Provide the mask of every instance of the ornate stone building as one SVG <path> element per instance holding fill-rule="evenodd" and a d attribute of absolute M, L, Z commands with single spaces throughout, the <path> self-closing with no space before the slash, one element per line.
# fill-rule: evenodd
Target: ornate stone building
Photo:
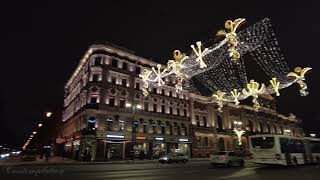
<path fill-rule="evenodd" d="M 90 160 L 103 161 L 109 158 L 114 159 L 126 159 L 143 154 L 145 157 L 156 158 L 165 153 L 172 151 L 178 151 L 193 157 L 207 157 L 212 151 L 230 149 L 235 147 L 235 137 L 232 131 L 233 127 L 233 120 L 242 121 L 248 133 L 243 137 L 244 145 L 247 146 L 247 135 L 259 133 L 274 133 L 281 134 L 289 131 L 294 135 L 302 135 L 302 131 L 296 125 L 296 120 L 293 116 L 289 118 L 279 114 L 275 110 L 274 100 L 270 97 L 265 101 L 264 107 L 258 113 L 249 106 L 243 105 L 236 107 L 232 105 L 226 105 L 222 113 L 218 112 L 215 104 L 208 104 L 200 103 L 194 100 L 197 95 L 186 92 L 176 93 L 173 83 L 174 79 L 165 79 L 168 85 L 161 87 L 150 87 L 150 93 L 149 97 L 144 97 L 141 90 L 142 84 L 138 76 L 145 68 L 149 68 L 157 64 L 153 61 L 140 57 L 128 50 L 111 45 L 92 45 L 81 60 L 78 66 L 65 86 L 65 95 L 63 116 L 62 120 L 65 124 L 61 128 L 61 137 L 65 140 L 64 144 L 65 152 L 68 156 L 78 160 L 90 155 Z"/>

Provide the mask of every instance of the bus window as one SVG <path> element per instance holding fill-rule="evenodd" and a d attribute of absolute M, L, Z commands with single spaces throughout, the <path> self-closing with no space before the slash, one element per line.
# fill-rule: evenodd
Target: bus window
<path fill-rule="evenodd" d="M 251 138 L 251 143 L 253 148 L 258 149 L 270 149 L 274 147 L 274 138 L 272 137 L 254 137 L 256 138 Z"/>
<path fill-rule="evenodd" d="M 311 152 L 314 153 L 320 153 L 320 141 L 310 141 Z"/>
<path fill-rule="evenodd" d="M 295 139 L 281 138 L 280 137 L 281 152 L 284 153 L 303 153 L 305 152 L 304 143 L 302 140 Z"/>

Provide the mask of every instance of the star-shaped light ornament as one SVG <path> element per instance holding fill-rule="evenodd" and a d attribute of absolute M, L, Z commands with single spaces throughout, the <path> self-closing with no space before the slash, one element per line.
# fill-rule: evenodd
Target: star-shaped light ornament
<path fill-rule="evenodd" d="M 233 89 L 235 90 L 231 91 L 231 95 L 233 96 L 235 105 L 239 105 L 240 103 L 238 99 L 240 95 L 240 91 L 239 93 L 237 89 Z"/>
<path fill-rule="evenodd" d="M 279 90 L 280 84 L 279 80 L 278 82 L 276 78 L 272 78 L 272 80 L 270 80 L 271 85 L 274 90 L 276 94 L 276 96 L 280 96 Z"/>
<path fill-rule="evenodd" d="M 191 47 L 196 55 L 197 56 L 196 61 L 197 62 L 198 62 L 201 69 L 204 68 L 208 67 L 206 66 L 208 65 L 204 62 L 203 58 L 205 54 L 208 50 L 208 48 L 205 48 L 202 52 L 202 45 L 201 41 L 197 41 L 199 42 L 196 42 L 197 47 L 196 49 L 194 45 L 191 45 Z"/>
<path fill-rule="evenodd" d="M 156 75 L 156 79 L 155 79 L 157 82 L 159 87 L 163 85 L 165 85 L 165 83 L 162 78 L 164 74 L 167 70 L 166 68 L 162 70 L 161 69 L 161 64 L 157 64 L 157 70 L 153 67 L 152 66 L 152 70 L 155 74 Z"/>
<path fill-rule="evenodd" d="M 237 62 L 240 58 L 241 55 L 240 54 L 237 49 L 238 41 L 237 34 L 236 32 L 240 24 L 241 24 L 246 21 L 245 20 L 244 18 L 239 18 L 233 21 L 231 20 L 227 20 L 225 23 L 226 32 L 225 30 L 221 30 L 217 32 L 217 36 L 224 36 L 228 41 L 228 51 L 232 61 Z"/>
<path fill-rule="evenodd" d="M 286 76 L 290 77 L 294 77 L 295 79 L 294 81 L 298 83 L 300 87 L 300 95 L 302 96 L 306 96 L 310 93 L 307 90 L 307 84 L 303 81 L 305 81 L 305 74 L 312 69 L 311 67 L 307 67 L 302 69 L 301 67 L 298 67 L 294 69 L 294 72 L 291 72 Z"/>

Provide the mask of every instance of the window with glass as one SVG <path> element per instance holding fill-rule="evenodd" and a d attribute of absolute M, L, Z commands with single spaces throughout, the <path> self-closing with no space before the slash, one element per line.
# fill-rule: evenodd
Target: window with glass
<path fill-rule="evenodd" d="M 136 90 L 140 90 L 140 83 L 138 82 L 136 82 L 135 90 L 136 88 Z"/>
<path fill-rule="evenodd" d="M 149 103 L 148 102 L 144 102 L 144 110 L 147 111 L 149 110 Z"/>
<path fill-rule="evenodd" d="M 136 66 L 136 72 L 135 70 L 136 74 L 141 74 L 141 68 L 138 66 Z"/>
<path fill-rule="evenodd" d="M 97 96 L 91 96 L 90 103 L 93 104 L 97 103 Z"/>
<path fill-rule="evenodd" d="M 153 104 L 153 112 L 157 112 L 157 104 Z"/>
<path fill-rule="evenodd" d="M 119 131 L 124 131 L 125 127 L 125 121 L 121 120 L 118 121 L 119 125 Z"/>
<path fill-rule="evenodd" d="M 161 113 L 165 113 L 165 105 L 161 105 Z"/>
<path fill-rule="evenodd" d="M 93 74 L 92 79 L 93 82 L 98 82 L 99 80 L 99 74 Z"/>
<path fill-rule="evenodd" d="M 118 60 L 114 59 L 112 59 L 112 67 L 113 67 L 117 68 L 118 66 Z"/>
<path fill-rule="evenodd" d="M 120 98 L 120 108 L 125 108 L 125 100 L 126 102 L 125 98 Z"/>
<path fill-rule="evenodd" d="M 125 62 L 123 62 L 122 65 L 122 69 L 124 70 L 128 70 L 128 64 Z"/>
<path fill-rule="evenodd" d="M 101 65 L 102 57 L 100 56 L 96 56 L 94 60 L 94 65 L 97 66 Z"/>
<path fill-rule="evenodd" d="M 169 112 L 172 116 L 173 112 L 173 108 L 171 107 L 169 107 Z"/>
<path fill-rule="evenodd" d="M 204 127 L 207 127 L 207 117 L 205 116 L 203 116 L 203 121 Z"/>
<path fill-rule="evenodd" d="M 125 86 L 126 88 L 127 80 L 128 79 L 122 79 L 122 86 Z"/>
<path fill-rule="evenodd" d="M 274 137 L 254 137 L 256 138 L 251 138 L 251 144 L 253 148 L 258 149 L 270 149 L 274 147 L 275 142 Z"/>
<path fill-rule="evenodd" d="M 196 115 L 196 125 L 199 126 L 200 126 L 200 119 L 199 115 Z"/>
<path fill-rule="evenodd" d="M 107 122 L 107 131 L 112 131 L 113 124 L 113 120 L 112 119 L 108 119 L 106 120 Z"/>
<path fill-rule="evenodd" d="M 112 84 L 116 84 L 116 77 L 115 76 L 111 76 L 111 82 Z"/>
<path fill-rule="evenodd" d="M 180 109 L 179 108 L 175 109 L 177 110 L 177 115 L 180 116 Z"/>
<path fill-rule="evenodd" d="M 115 105 L 115 97 L 114 96 L 110 96 L 109 99 L 109 105 L 110 107 L 114 107 Z"/>

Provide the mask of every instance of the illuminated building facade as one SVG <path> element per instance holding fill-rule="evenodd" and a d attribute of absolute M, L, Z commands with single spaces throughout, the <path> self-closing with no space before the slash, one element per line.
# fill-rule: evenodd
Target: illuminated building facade
<path fill-rule="evenodd" d="M 149 96 L 144 97 L 142 93 L 142 83 L 139 74 L 146 68 L 156 66 L 155 62 L 138 56 L 128 50 L 111 45 L 92 45 L 81 60 L 78 66 L 65 86 L 64 110 L 62 120 L 65 124 L 61 128 L 61 136 L 58 143 L 64 143 L 65 154 L 75 159 L 84 160 L 88 153 L 91 160 L 102 161 L 109 159 L 131 159 L 142 155 L 146 158 L 156 158 L 163 154 L 174 151 L 178 151 L 191 157 L 207 157 L 212 151 L 234 149 L 236 138 L 233 132 L 233 121 L 237 120 L 243 122 L 243 126 L 247 132 L 243 137 L 243 146 L 248 147 L 246 138 L 249 134 L 270 133 L 282 134 L 286 132 L 297 136 L 304 134 L 296 125 L 296 120 L 293 116 L 289 118 L 278 114 L 275 110 L 275 102 L 270 96 L 268 98 L 260 111 L 256 112 L 252 107 L 244 105 L 225 105 L 222 112 L 217 111 L 217 104 L 204 104 L 194 101 L 192 97 L 197 96 L 184 91 L 176 93 L 174 86 L 174 79 L 165 78 L 168 86 L 156 87 L 149 87 Z"/>

